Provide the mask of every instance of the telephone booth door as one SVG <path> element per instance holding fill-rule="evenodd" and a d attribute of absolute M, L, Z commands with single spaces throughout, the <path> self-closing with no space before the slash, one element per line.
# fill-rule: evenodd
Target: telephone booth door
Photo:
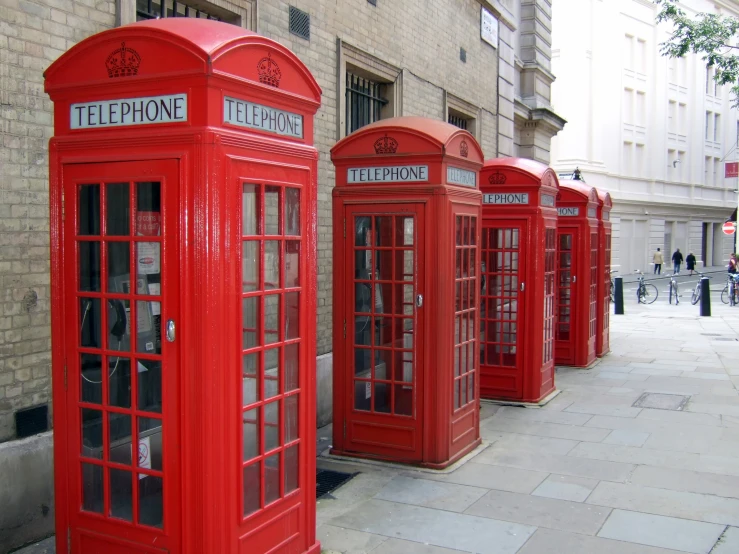
<path fill-rule="evenodd" d="M 557 276 L 558 284 L 556 298 L 556 310 L 555 343 L 557 363 L 574 364 L 574 333 L 578 326 L 578 310 L 574 309 L 576 290 L 575 284 L 577 279 L 576 270 L 579 250 L 578 245 L 579 237 L 576 228 L 561 226 L 557 229 L 558 246 L 557 251 Z"/>
<path fill-rule="evenodd" d="M 345 243 L 346 291 L 347 327 L 345 334 L 347 358 L 345 367 L 351 367 L 352 378 L 346 380 L 346 411 L 343 432 L 348 449 L 396 459 L 401 454 L 405 461 L 418 461 L 422 460 L 423 408 L 422 382 L 423 372 L 417 370 L 424 365 L 421 359 L 423 341 L 421 316 L 424 255 L 422 230 L 424 211 L 423 204 L 383 204 L 380 212 L 371 206 L 346 206 L 345 211 L 345 227 L 347 239 Z"/>
<path fill-rule="evenodd" d="M 523 398 L 523 351 L 521 347 L 523 336 L 519 331 L 526 328 L 524 295 L 520 294 L 524 289 L 525 257 L 520 254 L 528 251 L 526 221 L 502 220 L 484 220 L 481 249 L 481 288 L 480 341 L 481 397 Z"/>
<path fill-rule="evenodd" d="M 180 518 L 178 355 L 175 324 L 178 314 L 179 277 L 177 200 L 179 184 L 178 167 L 174 160 L 142 162 L 68 164 L 63 167 L 63 217 L 64 265 L 66 330 L 64 344 L 67 407 L 66 466 L 70 485 L 68 497 L 57 499 L 68 504 L 71 534 L 69 538 L 72 552 L 140 553 L 179 552 Z"/>

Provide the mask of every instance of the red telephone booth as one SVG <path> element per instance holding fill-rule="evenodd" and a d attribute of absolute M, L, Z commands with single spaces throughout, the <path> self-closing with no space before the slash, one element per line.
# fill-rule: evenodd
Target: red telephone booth
<path fill-rule="evenodd" d="M 321 549 L 315 538 L 315 426 L 316 186 L 317 152 L 313 145 L 313 117 L 320 104 L 321 89 L 298 58 L 280 44 L 229 24 L 193 18 L 173 18 L 142 22 L 106 31 L 83 41 L 62 56 L 46 72 L 46 89 L 55 104 L 55 135 L 50 144 L 52 322 L 57 553 L 105 554 L 172 553 L 317 553 Z"/>
<path fill-rule="evenodd" d="M 554 390 L 554 320 L 557 212 L 555 206 L 555 199 L 559 189 L 558 179 L 553 170 L 535 161 L 515 158 L 486 160 L 480 176 L 483 206 L 481 251 L 480 354 L 481 398 L 537 403 L 547 398 Z"/>
<path fill-rule="evenodd" d="M 596 359 L 595 351 L 598 307 L 599 306 L 597 288 L 600 275 L 598 268 L 598 225 L 597 212 L 598 202 L 596 190 L 581 181 L 563 179 L 560 183 L 560 193 L 557 200 L 558 226 L 557 233 L 557 261 L 558 285 L 555 336 L 555 364 L 587 368 Z"/>
<path fill-rule="evenodd" d="M 482 151 L 470 133 L 444 122 L 416 117 L 401 117 L 370 124 L 339 142 L 331 151 L 336 170 L 336 186 L 333 192 L 334 243 L 334 289 L 333 348 L 334 358 L 333 453 L 403 462 L 432 467 L 445 467 L 480 444 L 477 364 L 479 225 L 480 213 L 479 170 L 482 164 Z"/>
<path fill-rule="evenodd" d="M 609 193 L 596 189 L 598 197 L 598 207 L 597 211 L 598 221 L 598 273 L 600 277 L 597 282 L 597 296 L 598 300 L 596 333 L 596 357 L 602 357 L 610 351 L 609 342 L 609 330 L 611 298 L 610 294 L 611 272 L 611 249 L 612 227 L 610 219 L 610 212 L 612 208 L 612 200 Z"/>

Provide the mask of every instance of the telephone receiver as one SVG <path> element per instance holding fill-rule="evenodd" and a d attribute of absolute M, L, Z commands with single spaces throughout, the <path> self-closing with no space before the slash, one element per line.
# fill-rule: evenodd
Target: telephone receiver
<path fill-rule="evenodd" d="M 108 304 L 115 310 L 116 316 L 116 320 L 110 330 L 110 334 L 116 337 L 120 341 L 122 340 L 123 336 L 126 332 L 127 326 L 127 316 L 124 304 L 120 299 L 108 299 Z"/>

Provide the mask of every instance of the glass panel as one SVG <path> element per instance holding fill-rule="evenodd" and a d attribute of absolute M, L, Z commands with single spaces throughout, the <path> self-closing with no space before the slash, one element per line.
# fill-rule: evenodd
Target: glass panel
<path fill-rule="evenodd" d="M 396 224 L 395 231 L 396 235 L 395 246 L 406 246 L 413 245 L 414 237 L 414 220 L 412 216 L 396 216 Z"/>
<path fill-rule="evenodd" d="M 372 265 L 372 250 L 358 250 L 354 252 L 355 260 L 355 279 L 367 280 L 372 279 L 371 271 Z"/>
<path fill-rule="evenodd" d="M 395 409 L 394 411 L 396 415 L 412 416 L 413 400 L 413 387 L 406 385 L 401 385 L 397 384 L 394 385 L 395 391 L 394 399 L 395 403 Z"/>
<path fill-rule="evenodd" d="M 298 468 L 299 466 L 299 447 L 297 444 L 284 450 L 284 494 L 286 495 L 298 488 L 299 474 Z"/>
<path fill-rule="evenodd" d="M 257 408 L 243 412 L 243 460 L 247 461 L 257 456 L 258 455 L 259 441 L 259 410 Z"/>
<path fill-rule="evenodd" d="M 129 293 L 130 257 L 130 242 L 107 242 L 107 251 L 108 257 L 107 261 L 108 271 L 108 286 L 107 291 L 115 293 Z"/>
<path fill-rule="evenodd" d="M 393 350 L 375 350 L 375 370 L 374 379 L 390 379 L 392 363 L 392 358 Z"/>
<path fill-rule="evenodd" d="M 109 460 L 116 463 L 124 465 L 131 465 L 132 461 L 131 452 L 132 439 L 131 416 L 127 414 L 113 413 L 109 411 L 108 415 L 110 448 L 109 449 Z"/>
<path fill-rule="evenodd" d="M 289 392 L 299 388 L 299 344 L 292 344 L 284 347 L 284 392 Z"/>
<path fill-rule="evenodd" d="M 80 398 L 82 402 L 98 404 L 102 404 L 102 358 L 100 355 L 80 353 L 80 369 L 81 383 Z"/>
<path fill-rule="evenodd" d="M 378 280 L 389 281 L 393 279 L 392 267 L 393 263 L 393 250 L 381 250 L 379 251 L 375 251 L 375 261 L 376 265 L 374 278 Z"/>
<path fill-rule="evenodd" d="M 257 191 L 258 187 L 255 185 L 244 184 L 242 191 L 242 235 L 258 235 L 258 226 Z"/>
<path fill-rule="evenodd" d="M 128 521 L 132 521 L 132 472 L 114 469 L 109 469 L 110 495 L 110 516 Z"/>
<path fill-rule="evenodd" d="M 270 456 L 265 459 L 265 505 L 275 501 L 280 498 L 280 493 L 279 489 L 281 479 L 279 463 L 280 453 L 275 453 L 274 455 Z"/>
<path fill-rule="evenodd" d="M 391 302 L 392 296 L 392 289 L 393 285 L 389 283 L 376 283 L 374 289 L 374 309 L 375 313 L 392 313 L 393 307 Z M 401 311 L 398 307 L 398 313 Z"/>
<path fill-rule="evenodd" d="M 285 293 L 285 336 L 284 340 L 289 340 L 299 338 L 299 317 L 300 313 L 299 308 L 299 297 L 300 293 L 296 292 Z"/>
<path fill-rule="evenodd" d="M 265 235 L 279 235 L 279 195 L 280 187 L 266 186 L 264 196 L 265 231 L 264 232 Z"/>
<path fill-rule="evenodd" d="M 298 395 L 287 396 L 285 400 L 285 411 L 284 434 L 284 440 L 286 444 L 298 439 L 298 435 L 299 431 L 298 426 L 299 417 L 298 406 Z"/>
<path fill-rule="evenodd" d="M 258 361 L 258 353 L 245 355 L 243 358 L 242 369 L 243 373 L 242 384 L 242 402 L 243 406 L 247 406 L 257 401 L 258 400 L 257 377 L 257 373 L 258 369 L 257 365 Z"/>
<path fill-rule="evenodd" d="M 138 417 L 138 467 L 158 471 L 162 471 L 162 460 L 163 456 L 162 447 L 162 423 L 161 419 Z M 138 478 L 143 479 L 145 475 L 141 474 Z"/>
<path fill-rule="evenodd" d="M 78 216 L 79 228 L 79 235 L 100 235 L 100 188 L 98 184 L 84 185 L 79 186 L 79 212 Z"/>
<path fill-rule="evenodd" d="M 279 394 L 279 357 L 280 347 L 267 350 L 265 350 L 264 355 L 265 364 L 264 373 L 264 399 L 266 400 L 274 397 Z"/>
<path fill-rule="evenodd" d="M 82 495 L 82 510 L 90 512 L 103 513 L 103 467 L 95 465 L 83 463 L 81 465 L 83 494 Z"/>
<path fill-rule="evenodd" d="M 151 287 L 146 285 L 149 283 L 159 284 L 161 269 L 161 256 L 160 243 L 156 242 L 139 242 L 135 244 L 136 260 L 136 271 L 139 278 L 137 282 L 137 293 L 142 295 L 159 294 L 159 287 Z"/>
<path fill-rule="evenodd" d="M 355 218 L 355 246 L 362 247 L 367 247 L 371 246 L 371 218 L 363 216 Z"/>
<path fill-rule="evenodd" d="M 453 383 L 454 408 L 454 409 L 458 409 L 460 406 L 460 380 L 455 380 Z"/>
<path fill-rule="evenodd" d="M 389 383 L 375 383 L 374 386 L 375 397 L 374 402 L 374 412 L 390 413 L 392 405 L 391 402 L 391 388 Z"/>
<path fill-rule="evenodd" d="M 152 354 L 161 354 L 161 341 L 156 338 L 161 336 L 161 332 L 156 326 L 156 319 L 154 316 L 160 314 L 160 302 L 136 301 L 137 352 Z M 156 307 L 157 314 L 153 314 Z"/>
<path fill-rule="evenodd" d="M 367 313 L 371 312 L 372 300 L 372 293 L 371 284 L 367 283 L 355 283 L 355 311 L 358 312 Z"/>
<path fill-rule="evenodd" d="M 264 266 L 264 289 L 267 290 L 276 289 L 280 287 L 279 275 L 280 271 L 279 258 L 280 241 L 265 241 Z"/>
<path fill-rule="evenodd" d="M 79 241 L 79 291 L 100 291 L 101 268 L 100 251 L 100 242 L 94 241 Z"/>
<path fill-rule="evenodd" d="M 375 246 L 392 246 L 392 217 L 386 216 L 377 216 L 375 219 Z"/>
<path fill-rule="evenodd" d="M 103 441 L 103 412 L 98 410 L 86 409 L 81 409 L 82 440 L 81 451 L 81 455 L 88 458 L 102 459 Z"/>
<path fill-rule="evenodd" d="M 388 317 L 374 317 L 374 328 L 375 332 L 374 341 L 374 346 L 393 347 L 392 330 L 392 318 Z"/>
<path fill-rule="evenodd" d="M 110 356 L 108 357 L 109 375 L 109 394 L 108 401 L 110 405 L 125 408 L 130 408 L 131 404 L 131 387 L 130 364 L 130 359 Z"/>
<path fill-rule="evenodd" d="M 106 185 L 106 235 L 111 236 L 125 236 L 130 234 L 129 228 L 130 224 L 129 197 L 129 183 L 111 183 Z"/>
<path fill-rule="evenodd" d="M 279 435 L 279 420 L 280 400 L 266 404 L 264 407 L 264 415 L 265 421 L 264 425 L 265 439 L 265 452 L 268 452 L 280 446 Z"/>
<path fill-rule="evenodd" d="M 299 272 L 300 254 L 300 241 L 285 241 L 284 275 L 285 280 L 284 287 L 287 288 L 300 286 L 300 276 Z"/>
<path fill-rule="evenodd" d="M 469 271 L 471 277 L 475 277 L 477 274 L 477 250 L 473 248 L 469 250 L 470 261 L 469 262 Z"/>
<path fill-rule="evenodd" d="M 370 335 L 371 327 L 370 323 L 373 318 L 370 316 L 355 316 L 355 344 L 362 346 L 371 346 L 371 337 Z"/>
<path fill-rule="evenodd" d="M 243 344 L 243 349 L 248 349 L 258 345 L 258 326 L 257 328 L 259 297 L 242 298 L 242 306 L 243 336 L 242 340 Z"/>
<path fill-rule="evenodd" d="M 136 235 L 143 236 L 156 236 L 160 235 L 161 209 L 160 182 L 136 182 Z M 153 217 L 144 217 L 148 215 Z"/>
<path fill-rule="evenodd" d="M 243 241 L 242 246 L 242 288 L 243 292 L 249 292 L 258 290 L 259 286 L 259 241 Z"/>
<path fill-rule="evenodd" d="M 131 346 L 130 341 L 130 302 L 127 300 L 111 299 L 107 299 L 106 305 L 107 311 L 109 334 L 107 338 L 107 343 L 108 349 L 116 351 L 130 351 Z"/>
<path fill-rule="evenodd" d="M 462 216 L 456 216 L 455 227 L 455 234 L 456 238 L 455 243 L 458 247 L 459 246 L 463 245 L 463 237 Z"/>
<path fill-rule="evenodd" d="M 260 484 L 261 480 L 260 475 L 260 463 L 256 463 L 243 468 L 243 492 L 244 504 L 243 509 L 244 517 L 260 509 L 261 488 Z"/>
<path fill-rule="evenodd" d="M 162 409 L 162 366 L 161 361 L 149 360 L 137 360 L 138 398 L 138 409 L 144 411 L 157 413 L 161 413 Z"/>
<path fill-rule="evenodd" d="M 146 475 L 139 475 L 139 480 L 138 484 L 139 490 L 139 523 L 147 526 L 163 528 L 163 481 L 161 477 Z"/>
<path fill-rule="evenodd" d="M 265 324 L 264 340 L 265 344 L 271 344 L 279 341 L 279 326 L 280 316 L 279 312 L 280 304 L 280 295 L 270 295 L 264 297 L 264 308 L 265 312 L 264 316 Z"/>
<path fill-rule="evenodd" d="M 474 245 L 478 244 L 477 243 L 477 234 L 476 217 L 472 217 L 471 219 L 470 234 L 470 240 L 469 244 Z"/>
<path fill-rule="evenodd" d="M 355 410 L 370 411 L 371 409 L 371 381 L 357 381 L 355 383 L 354 406 Z"/>
<path fill-rule="evenodd" d="M 287 187 L 285 190 L 285 211 L 284 215 L 285 221 L 285 235 L 300 236 L 300 189 Z"/>

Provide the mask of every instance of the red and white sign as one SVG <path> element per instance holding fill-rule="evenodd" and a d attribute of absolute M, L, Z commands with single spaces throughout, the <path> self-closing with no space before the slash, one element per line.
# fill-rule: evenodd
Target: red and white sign
<path fill-rule="evenodd" d="M 728 178 L 735 177 L 739 177 L 739 162 L 725 162 L 725 177 Z"/>
<path fill-rule="evenodd" d="M 734 222 L 728 221 L 723 224 L 722 229 L 723 233 L 727 235 L 731 235 L 735 233 L 736 228 L 736 224 Z"/>

